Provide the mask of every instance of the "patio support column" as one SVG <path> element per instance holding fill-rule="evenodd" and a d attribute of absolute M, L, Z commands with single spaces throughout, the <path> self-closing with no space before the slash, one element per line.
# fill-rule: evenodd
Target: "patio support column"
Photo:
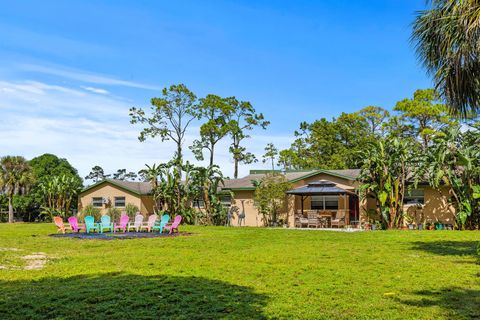
<path fill-rule="evenodd" d="M 349 217 L 349 212 L 347 212 L 347 194 L 344 194 L 344 202 L 345 218 L 345 222 L 348 226 L 350 224 Z"/>
<path fill-rule="evenodd" d="M 302 194 L 301 199 L 301 207 L 302 217 L 304 213 L 304 197 Z"/>

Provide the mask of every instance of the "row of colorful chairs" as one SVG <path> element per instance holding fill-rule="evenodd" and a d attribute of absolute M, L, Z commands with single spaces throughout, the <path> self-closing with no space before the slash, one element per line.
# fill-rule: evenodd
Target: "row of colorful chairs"
<path fill-rule="evenodd" d="M 169 223 L 170 219 L 169 214 L 164 214 L 158 222 L 158 215 L 154 214 L 149 216 L 147 221 L 145 224 L 143 215 L 139 214 L 136 215 L 133 222 L 130 222 L 130 218 L 126 214 L 122 214 L 118 223 L 112 223 L 110 216 L 104 215 L 101 217 L 100 222 L 95 222 L 94 216 L 86 216 L 84 220 L 85 224 L 83 225 L 79 224 L 77 217 L 73 216 L 68 218 L 71 232 L 78 232 L 84 229 L 86 233 L 95 232 L 102 233 L 106 230 L 112 232 L 120 231 L 127 232 L 133 230 L 137 232 L 144 230 L 151 232 L 158 229 L 161 234 L 164 230 L 168 230 L 169 233 L 178 232 L 178 227 L 182 220 L 182 216 L 178 215 L 175 218 L 173 222 Z M 59 232 L 65 233 L 68 229 L 64 224 L 62 217 L 56 216 L 54 220 Z"/>

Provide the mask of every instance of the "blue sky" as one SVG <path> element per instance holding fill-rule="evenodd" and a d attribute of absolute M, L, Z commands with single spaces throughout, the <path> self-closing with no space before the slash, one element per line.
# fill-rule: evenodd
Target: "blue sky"
<path fill-rule="evenodd" d="M 85 176 L 93 165 L 101 165 L 108 171 L 124 168 L 137 171 L 146 163 L 160 162 L 169 159 L 173 153 L 173 145 L 156 141 L 141 143 L 136 140 L 139 128 L 128 124 L 128 108 L 132 106 L 147 106 L 150 98 L 158 94 L 162 87 L 175 83 L 184 83 L 199 96 L 211 93 L 248 100 L 273 123 L 266 132 L 256 131 L 248 144 L 253 152 L 260 156 L 266 143 L 273 142 L 280 147 L 287 147 L 299 123 L 324 117 L 329 118 L 370 105 L 392 108 L 396 101 L 411 95 L 415 89 L 430 87 L 431 83 L 417 62 L 409 42 L 410 24 L 416 11 L 424 8 L 425 1 L 386 0 L 380 1 L 178 1 L 4 1 L 0 14 L 0 154 L 20 154 L 30 158 L 45 152 L 51 152 L 67 158 Z M 232 174 L 232 164 L 227 151 L 228 141 L 224 141 L 217 158 L 226 175 Z M 198 123 L 190 130 L 187 144 L 195 137 Z M 242 174 L 263 164 L 241 167 Z"/>

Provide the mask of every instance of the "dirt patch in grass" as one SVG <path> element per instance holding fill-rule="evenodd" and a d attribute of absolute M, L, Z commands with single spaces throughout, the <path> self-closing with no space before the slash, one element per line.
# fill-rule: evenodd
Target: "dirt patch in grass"
<path fill-rule="evenodd" d="M 29 255 L 23 256 L 22 255 L 22 259 L 26 261 L 26 265 L 24 267 L 25 270 L 38 270 L 43 269 L 45 265 L 48 260 L 48 256 L 45 253 L 41 252 L 37 252 Z"/>
<path fill-rule="evenodd" d="M 1 255 L 0 256 L 0 260 L 3 264 L 0 264 L 0 269 L 7 270 L 18 270 L 22 269 L 27 270 L 40 270 L 44 268 L 49 258 L 46 253 L 40 252 L 36 252 L 26 255 L 21 256 L 19 252 L 23 251 L 22 249 L 14 248 L 0 248 Z"/>

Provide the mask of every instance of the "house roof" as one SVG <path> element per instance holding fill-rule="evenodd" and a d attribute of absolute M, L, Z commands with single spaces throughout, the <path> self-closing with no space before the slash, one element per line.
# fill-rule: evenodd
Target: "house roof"
<path fill-rule="evenodd" d="M 318 181 L 312 182 L 305 186 L 290 190 L 285 193 L 289 194 L 306 196 L 313 195 L 329 195 L 348 194 L 352 194 L 352 192 L 346 190 L 338 187 L 337 188 L 336 184 L 326 180 L 320 180 Z"/>
<path fill-rule="evenodd" d="M 349 180 L 356 180 L 360 172 L 360 169 L 349 169 L 335 170 L 317 169 L 319 170 L 297 171 L 288 171 L 284 172 L 286 179 L 291 182 L 295 182 L 320 174 L 325 174 L 342 178 Z M 150 182 L 136 182 L 111 179 L 105 179 L 83 189 L 81 193 L 85 193 L 93 188 L 105 183 L 108 183 L 126 191 L 139 195 L 148 195 L 152 193 L 152 188 Z M 225 180 L 222 189 L 233 190 L 254 190 L 255 188 L 252 183 L 253 181 L 262 179 L 265 175 L 272 172 L 271 170 L 251 170 L 249 175 L 238 179 L 233 179 Z"/>
<path fill-rule="evenodd" d="M 335 170 L 317 169 L 319 170 L 299 171 L 287 171 L 284 173 L 287 180 L 291 182 L 295 182 L 320 174 L 325 174 L 334 176 L 342 178 L 349 180 L 356 180 L 356 179 L 360 173 L 360 169 L 351 169 Z M 273 172 L 270 170 L 252 170 L 249 175 L 242 178 L 236 179 L 225 180 L 225 183 L 223 189 L 238 190 L 254 190 L 255 188 L 252 183 L 252 181 L 261 179 L 267 174 Z"/>
<path fill-rule="evenodd" d="M 126 191 L 128 191 L 138 195 L 147 195 L 151 194 L 152 190 L 151 184 L 148 182 L 139 182 L 127 181 L 112 179 L 105 179 L 87 187 L 83 189 L 81 193 L 85 193 L 89 190 L 102 184 L 110 184 L 115 186 Z"/>

